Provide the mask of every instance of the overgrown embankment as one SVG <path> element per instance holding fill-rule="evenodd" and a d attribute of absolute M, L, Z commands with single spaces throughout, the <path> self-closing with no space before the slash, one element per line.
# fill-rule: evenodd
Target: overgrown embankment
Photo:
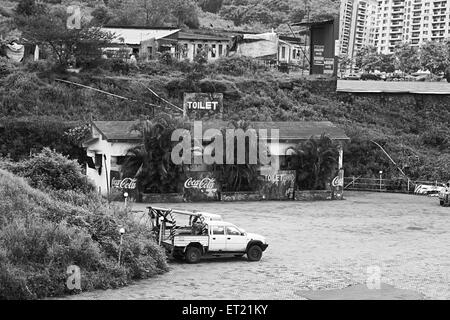
<path fill-rule="evenodd" d="M 150 92 L 148 87 L 175 105 L 182 106 L 183 92 L 224 92 L 224 119 L 242 119 L 256 121 L 330 120 L 344 128 L 353 141 L 346 148 L 346 170 L 348 175 L 377 176 L 380 169 L 394 178 L 399 172 L 370 140 L 374 140 L 384 146 L 387 150 L 412 179 L 450 180 L 450 118 L 449 97 L 427 97 L 416 99 L 410 97 L 390 96 L 382 98 L 378 96 L 363 96 L 359 97 L 336 94 L 334 81 L 306 78 L 296 74 L 288 75 L 273 71 L 268 71 L 246 59 L 231 59 L 227 58 L 209 65 L 171 62 L 167 64 L 155 62 L 140 65 L 138 70 L 113 62 L 96 70 L 75 75 L 56 75 L 42 62 L 30 64 L 25 70 L 17 67 L 1 78 L 0 99 L 0 118 L 7 119 L 53 117 L 63 121 L 116 120 L 133 120 L 137 118 L 151 118 L 156 113 L 163 111 L 174 113 L 179 112 L 162 102 Z M 132 102 L 63 83 L 55 82 L 55 78 L 62 78 L 136 100 Z M 162 108 L 153 108 L 144 103 L 161 104 Z M 11 142 L 1 140 L 0 145 L 10 146 Z"/>
<path fill-rule="evenodd" d="M 22 163 L 13 163 L 3 160 L 0 164 L 0 299 L 34 299 L 75 293 L 80 291 L 67 285 L 69 266 L 79 266 L 81 291 L 97 289 L 115 288 L 126 285 L 135 280 L 148 278 L 167 271 L 166 257 L 164 252 L 156 243 L 147 228 L 134 222 L 130 216 L 127 208 L 111 205 L 95 193 L 91 193 L 85 178 L 77 164 L 45 148 L 42 153 Z M 119 230 L 122 226 L 126 229 L 121 252 L 121 264 L 118 263 L 120 237 Z"/>

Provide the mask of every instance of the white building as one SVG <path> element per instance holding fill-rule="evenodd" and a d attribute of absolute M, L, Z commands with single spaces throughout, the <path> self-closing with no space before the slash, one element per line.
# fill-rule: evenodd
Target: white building
<path fill-rule="evenodd" d="M 139 122 L 115 121 L 97 121 L 92 123 L 91 130 L 91 139 L 82 144 L 85 149 L 86 147 L 87 155 L 92 161 L 86 167 L 86 173 L 89 179 L 95 186 L 97 191 L 101 194 L 106 196 L 110 192 L 113 179 L 121 180 L 121 166 L 129 150 L 133 147 L 137 146 L 141 141 L 140 133 L 137 131 L 133 131 L 133 126 Z"/>
<path fill-rule="evenodd" d="M 146 61 L 157 59 L 159 54 L 166 52 L 170 52 L 174 58 L 181 61 L 186 60 L 193 61 L 194 57 L 202 50 L 206 50 L 208 61 L 213 61 L 223 56 L 227 55 L 231 37 L 218 35 L 195 32 L 184 32 L 180 29 L 166 28 L 148 28 L 126 27 L 105 27 L 101 30 L 115 34 L 117 38 L 113 41 L 113 45 L 109 48 L 105 48 L 106 53 L 114 53 L 121 49 L 126 51 L 127 55 L 133 55 L 141 60 Z"/>
<path fill-rule="evenodd" d="M 377 0 L 341 0 L 340 23 L 340 50 L 339 55 L 345 55 L 353 59 L 354 59 L 357 53 L 363 46 L 374 45 L 376 26 Z"/>
<path fill-rule="evenodd" d="M 341 0 L 341 24 L 340 28 L 341 54 L 348 54 L 351 58 L 364 45 L 374 45 L 380 53 L 387 54 L 393 53 L 395 46 L 403 42 L 407 42 L 414 46 L 418 46 L 427 41 L 443 41 L 450 38 L 450 1 L 446 0 Z"/>
<path fill-rule="evenodd" d="M 87 155 L 91 160 L 87 165 L 86 172 L 89 179 L 95 186 L 99 193 L 106 196 L 125 179 L 130 177 L 124 177 L 121 171 L 122 165 L 130 149 L 139 145 L 142 140 L 139 131 L 133 130 L 139 122 L 133 121 L 94 121 L 92 125 L 91 138 L 82 145 L 86 148 Z M 271 156 L 278 156 L 281 171 L 286 170 L 289 165 L 291 154 L 288 149 L 295 146 L 300 142 L 307 140 L 311 137 L 319 138 L 324 133 L 340 144 L 340 149 L 338 165 L 341 169 L 343 165 L 343 143 L 349 140 L 344 131 L 326 120 L 320 122 L 252 122 L 252 128 L 256 130 L 268 130 L 269 137 L 273 128 L 279 131 L 279 136 L 277 140 L 268 140 L 267 143 Z M 212 128 L 230 128 L 228 122 L 220 121 L 209 121 L 202 124 L 202 132 Z M 204 165 L 196 166 L 189 166 L 189 171 L 206 171 L 210 168 Z M 209 139 L 205 139 L 204 143 L 208 144 Z M 261 171 L 268 168 L 261 167 Z"/>

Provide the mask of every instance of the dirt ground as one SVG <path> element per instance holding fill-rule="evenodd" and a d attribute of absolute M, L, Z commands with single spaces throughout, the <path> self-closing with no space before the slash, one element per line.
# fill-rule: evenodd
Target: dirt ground
<path fill-rule="evenodd" d="M 425 299 L 450 299 L 450 208 L 441 208 L 436 198 L 407 195 L 362 193 L 346 193 L 346 200 L 335 202 L 280 202 L 220 203 L 159 205 L 166 207 L 200 210 L 222 214 L 226 221 L 232 222 L 250 232 L 262 234 L 268 238 L 269 246 L 260 262 L 249 262 L 244 258 L 204 261 L 196 265 L 172 262 L 168 273 L 121 289 L 91 292 L 67 298 L 74 299 L 258 299 L 304 299 L 303 290 L 341 289 L 350 285 L 363 284 L 379 270 L 382 282 L 400 289 L 407 289 L 422 294 Z M 135 205 L 135 209 L 144 209 L 146 205 Z"/>

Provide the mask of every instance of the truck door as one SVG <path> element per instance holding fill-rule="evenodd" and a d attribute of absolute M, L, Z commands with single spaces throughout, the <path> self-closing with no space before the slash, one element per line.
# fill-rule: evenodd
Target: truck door
<path fill-rule="evenodd" d="M 231 226 L 227 226 L 226 229 L 226 251 L 233 252 L 245 252 L 247 244 L 247 239 L 245 235 L 242 235 L 241 231 L 239 230 L 235 227 Z"/>
<path fill-rule="evenodd" d="M 226 242 L 225 227 L 223 226 L 211 226 L 210 233 L 209 251 L 217 251 L 215 252 L 221 251 L 225 251 L 226 249 Z"/>

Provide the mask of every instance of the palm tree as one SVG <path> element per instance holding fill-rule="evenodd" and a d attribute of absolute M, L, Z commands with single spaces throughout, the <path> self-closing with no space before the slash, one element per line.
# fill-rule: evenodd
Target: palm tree
<path fill-rule="evenodd" d="M 238 164 L 238 158 L 237 154 L 238 150 L 237 144 L 237 140 L 235 137 L 234 150 L 234 159 L 233 164 L 226 164 L 227 154 L 232 151 L 226 148 L 224 154 L 223 164 L 216 164 L 212 167 L 215 173 L 225 190 L 230 192 L 247 191 L 254 191 L 256 187 L 258 175 L 258 164 L 249 164 L 250 154 L 250 150 L 257 150 L 257 146 L 250 144 L 252 143 L 251 139 L 246 139 L 245 144 L 245 164 Z M 246 121 L 237 121 L 233 120 L 229 122 L 234 128 L 236 130 L 241 128 L 244 132 L 251 129 L 250 122 Z M 222 136 L 226 138 L 226 129 L 222 129 Z"/>
<path fill-rule="evenodd" d="M 133 130 L 141 131 L 142 141 L 140 145 L 129 150 L 127 155 L 127 159 L 122 168 L 122 173 L 126 176 L 132 176 L 138 179 L 138 186 L 140 191 L 149 192 L 164 193 L 177 192 L 180 178 L 184 171 L 183 166 L 175 165 L 171 159 L 171 154 L 174 144 L 171 140 L 172 132 L 177 129 L 187 128 L 185 123 L 180 119 L 174 118 L 167 114 L 160 114 L 153 119 L 144 121 L 134 127 Z"/>
<path fill-rule="evenodd" d="M 292 160 L 291 165 L 292 169 L 296 170 L 297 176 L 297 187 L 302 190 L 323 190 L 334 171 L 338 160 L 339 153 L 337 145 L 327 136 L 324 133 L 319 139 L 312 137 L 306 141 L 288 149 L 287 152 L 292 152 Z"/>

